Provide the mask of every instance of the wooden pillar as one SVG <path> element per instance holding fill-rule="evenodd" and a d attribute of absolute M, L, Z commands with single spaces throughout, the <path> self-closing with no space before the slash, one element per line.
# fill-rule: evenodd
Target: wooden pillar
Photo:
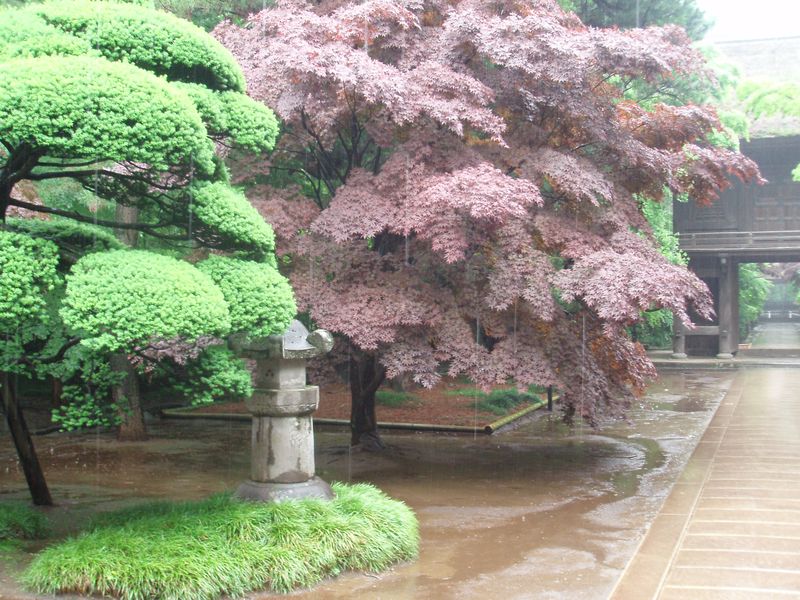
<path fill-rule="evenodd" d="M 720 273 L 719 286 L 719 308 L 718 312 L 719 328 L 719 335 L 718 358 L 732 358 L 734 353 L 738 350 L 738 321 L 734 321 L 734 317 L 738 310 L 738 268 L 736 261 L 727 256 L 721 256 L 719 260 Z"/>
<path fill-rule="evenodd" d="M 739 266 L 739 262 L 734 260 L 732 265 L 733 271 L 733 288 L 732 292 L 733 296 L 733 313 L 732 317 L 733 321 L 733 351 L 734 353 L 738 352 L 740 340 L 739 322 L 740 318 L 740 299 L 739 295 L 740 289 Z"/>

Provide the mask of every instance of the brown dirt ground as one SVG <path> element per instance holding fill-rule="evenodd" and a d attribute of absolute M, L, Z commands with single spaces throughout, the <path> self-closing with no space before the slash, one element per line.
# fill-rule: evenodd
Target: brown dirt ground
<path fill-rule="evenodd" d="M 377 415 L 379 423 L 402 423 L 468 426 L 480 428 L 502 417 L 493 413 L 476 410 L 476 402 L 481 399 L 473 396 L 454 395 L 446 392 L 471 387 L 466 383 L 450 380 L 444 380 L 431 390 L 422 388 L 409 392 L 416 398 L 399 407 L 377 406 Z M 329 384 L 320 387 L 320 407 L 313 415 L 318 418 L 340 419 L 349 420 L 350 414 L 350 392 L 345 384 Z M 244 403 L 221 403 L 197 409 L 197 413 L 248 413 Z M 531 404 L 525 403 L 517 406 L 513 412 L 522 410 Z"/>

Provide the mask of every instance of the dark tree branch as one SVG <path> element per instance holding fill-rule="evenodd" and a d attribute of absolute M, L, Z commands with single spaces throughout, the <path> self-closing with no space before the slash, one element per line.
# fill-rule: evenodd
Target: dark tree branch
<path fill-rule="evenodd" d="M 336 187 L 331 181 L 329 175 L 336 177 L 340 182 L 344 182 L 345 178 L 338 171 L 330 154 L 326 149 L 321 139 L 308 122 L 305 112 L 301 110 L 301 123 L 304 129 L 312 138 L 315 142 L 320 152 L 313 152 L 320 167 L 320 173 L 328 188 L 332 196 L 334 194 Z"/>
<path fill-rule="evenodd" d="M 377 174 L 380 166 L 381 155 L 382 153 L 382 148 L 378 145 L 376 152 L 372 167 L 373 174 Z"/>
<path fill-rule="evenodd" d="M 40 161 L 37 166 L 58 168 L 77 167 L 86 167 L 108 161 L 107 159 L 94 159 L 83 161 L 69 161 L 69 159 L 62 159 L 60 162 Z"/>
<path fill-rule="evenodd" d="M 166 240 L 183 240 L 185 236 L 172 236 L 161 233 L 155 230 L 167 227 L 176 226 L 176 224 L 167 222 L 163 223 L 150 224 L 146 223 L 126 223 L 115 221 L 104 220 L 86 216 L 76 212 L 63 210 L 45 206 L 32 204 L 12 198 L 9 204 L 27 210 L 60 216 L 81 222 L 105 227 L 121 229 L 131 229 L 141 231 L 151 236 Z"/>
<path fill-rule="evenodd" d="M 81 178 L 94 176 L 102 174 L 109 174 L 109 172 L 95 169 L 96 170 L 72 170 L 54 171 L 42 173 L 29 173 L 26 178 L 33 181 L 39 181 L 58 178 Z"/>
<path fill-rule="evenodd" d="M 82 340 L 79 338 L 73 338 L 68 341 L 59 349 L 57 353 L 45 359 L 34 361 L 24 356 L 20 361 L 31 366 L 56 363 L 62 360 L 69 349 L 77 345 Z"/>

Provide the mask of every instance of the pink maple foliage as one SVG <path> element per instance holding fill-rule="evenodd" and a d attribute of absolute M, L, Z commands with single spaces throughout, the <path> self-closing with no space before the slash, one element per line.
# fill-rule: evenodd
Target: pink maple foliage
<path fill-rule="evenodd" d="M 590 29 L 552 0 L 366 0 L 362 2 L 279 0 L 276 6 L 252 16 L 246 26 L 224 23 L 214 32 L 244 66 L 250 94 L 272 106 L 284 121 L 284 132 L 270 164 L 296 187 L 253 188 L 250 199 L 275 226 L 282 251 L 291 257 L 291 277 L 300 305 L 318 325 L 343 335 L 349 345 L 354 443 L 375 432 L 374 391 L 383 379 L 410 373 L 421 385 L 434 385 L 442 373 L 467 375 L 482 386 L 504 383 L 552 385 L 560 390 L 565 411 L 595 421 L 605 414 L 619 414 L 655 372 L 642 347 L 630 340 L 625 328 L 638 321 L 643 310 L 666 307 L 685 318 L 690 304 L 702 315 L 712 312 L 708 289 L 686 269 L 669 264 L 655 249 L 636 198 L 688 192 L 700 201 L 711 201 L 732 175 L 747 179 L 759 177 L 755 165 L 740 155 L 709 146 L 705 137 L 720 126 L 714 110 L 701 106 L 643 108 L 624 98 L 621 82 L 636 79 L 655 82 L 683 74 L 705 75 L 703 61 L 678 27 L 626 31 Z"/>

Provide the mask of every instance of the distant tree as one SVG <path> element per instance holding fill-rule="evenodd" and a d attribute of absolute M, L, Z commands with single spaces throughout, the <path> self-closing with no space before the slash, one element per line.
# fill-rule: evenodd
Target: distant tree
<path fill-rule="evenodd" d="M 740 99 L 749 115 L 754 119 L 771 116 L 777 116 L 795 118 L 800 118 L 800 84 L 792 83 L 784 83 L 747 81 L 740 86 L 738 91 Z M 794 170 L 792 174 L 795 181 L 800 181 L 800 164 Z"/>
<path fill-rule="evenodd" d="M 276 272 L 273 232 L 240 192 L 231 188 L 222 158 L 228 152 L 262 152 L 273 148 L 278 127 L 272 111 L 244 95 L 244 76 L 232 56 L 204 31 L 171 15 L 142 6 L 81 0 L 30 5 L 0 14 L 0 252 L 2 323 L 3 406 L 34 500 L 38 505 L 51 502 L 11 381 L 15 372 L 38 376 L 81 363 L 88 356 L 112 370 L 101 374 L 115 388 L 113 402 L 120 414 L 138 411 L 138 390 L 131 364 L 167 356 L 196 357 L 203 348 L 233 331 L 260 336 L 283 331 L 296 311 L 288 282 Z M 118 206 L 134 209 L 122 218 L 103 218 L 78 201 L 52 205 L 23 192 L 28 184 L 67 180 L 77 182 L 119 217 Z M 176 257 L 199 248 L 220 253 L 195 264 L 143 250 L 127 250 L 108 233 L 115 230 L 134 232 L 132 240 L 156 241 Z M 68 415 L 71 424 L 94 421 L 96 405 L 89 404 Z M 5 219 L 12 210 L 51 218 L 46 224 L 30 219 Z M 87 402 L 104 402 L 92 393 Z M 218 354 L 212 366 L 229 355 Z"/>
<path fill-rule="evenodd" d="M 155 0 L 155 4 L 159 8 L 170 12 L 176 15 L 190 20 L 197 25 L 207 30 L 211 30 L 225 19 L 242 22 L 251 14 L 273 4 L 273 0 Z"/>
<path fill-rule="evenodd" d="M 683 267 L 670 264 L 654 247 L 636 198 L 686 192 L 702 204 L 712 201 L 732 173 L 747 179 L 758 173 L 753 163 L 735 152 L 709 145 L 706 137 L 720 126 L 713 112 L 703 107 L 656 104 L 646 109 L 624 96 L 624 86 L 633 78 L 655 83 L 676 74 L 701 73 L 704 63 L 678 28 L 627 31 L 590 29 L 551 1 L 428 3 L 419 6 L 384 0 L 361 2 L 284 3 L 251 17 L 244 28 L 227 22 L 214 32 L 244 66 L 251 96 L 276 108 L 287 129 L 270 164 L 273 186 L 254 187 L 250 198 L 275 227 L 300 305 L 321 326 L 334 331 L 349 342 L 352 444 L 378 445 L 374 393 L 384 378 L 409 373 L 421 384 L 434 385 L 444 368 L 450 375 L 465 374 L 484 386 L 500 383 L 554 385 L 560 389 L 565 413 L 596 422 L 603 413 L 619 413 L 655 372 L 642 349 L 625 333 L 644 309 L 666 307 L 685 318 L 688 301 L 705 315 L 712 311 L 706 287 Z"/>
<path fill-rule="evenodd" d="M 559 0 L 561 6 L 576 13 L 584 24 L 596 27 L 616 27 L 627 29 L 639 27 L 644 28 L 653 26 L 678 25 L 684 29 L 691 39 L 696 40 L 702 39 L 712 24 L 697 4 L 696 0 Z"/>
<path fill-rule="evenodd" d="M 761 314 L 773 284 L 765 277 L 758 264 L 740 264 L 739 269 L 740 290 L 739 295 L 739 328 L 741 339 L 746 339 Z"/>

